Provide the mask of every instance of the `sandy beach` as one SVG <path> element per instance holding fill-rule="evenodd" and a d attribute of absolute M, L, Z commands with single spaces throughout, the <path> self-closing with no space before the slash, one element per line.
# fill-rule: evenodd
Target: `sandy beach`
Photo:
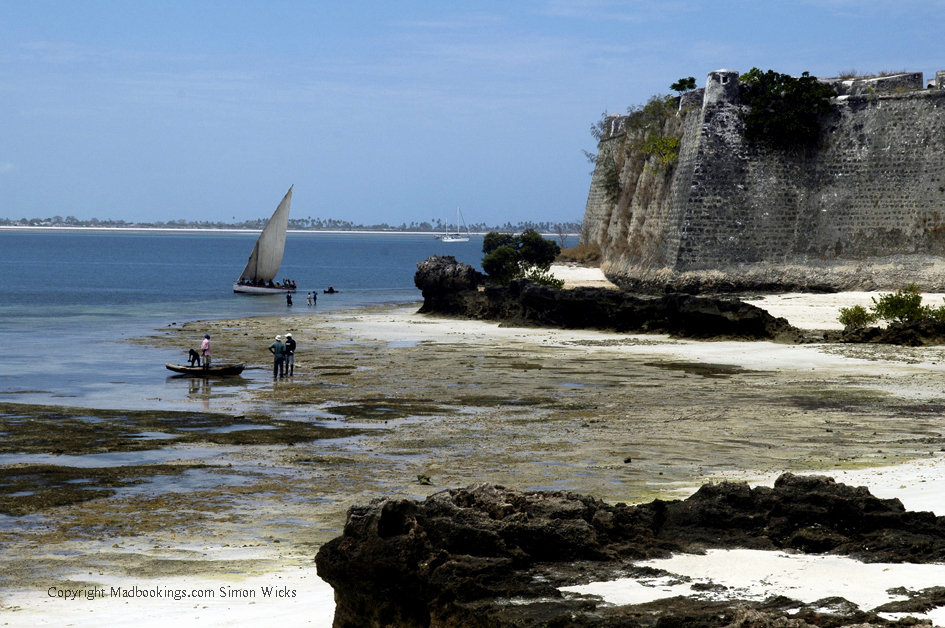
<path fill-rule="evenodd" d="M 505 327 L 494 323 L 423 316 L 414 305 L 329 313 L 300 307 L 284 317 L 189 323 L 135 341 L 165 348 L 211 332 L 218 355 L 250 364 L 242 391 L 212 384 L 193 393 L 194 411 L 226 414 L 273 437 L 261 444 L 160 442 L 159 451 L 186 472 L 165 481 L 155 479 L 118 489 L 111 497 L 62 505 L 47 519 L 37 513 L 0 517 L 0 539 L 7 568 L 0 590 L 0 626 L 257 625 L 258 617 L 287 626 L 329 626 L 332 608 L 330 589 L 318 579 L 311 559 L 321 544 L 340 533 L 348 507 L 381 496 L 421 498 L 446 488 L 489 482 L 525 489 L 567 489 L 625 503 L 685 497 L 706 482 L 729 480 L 770 484 L 782 472 L 830 474 L 840 482 L 867 486 L 878 496 L 900 498 L 907 508 L 945 514 L 941 384 L 945 368 L 945 348 L 686 341 L 659 335 L 629 335 L 595 331 Z M 870 303 L 871 294 L 830 294 L 755 297 L 749 301 L 808 330 L 834 328 L 838 307 Z M 291 331 L 299 343 L 295 377 L 273 380 L 267 347 L 275 335 Z M 214 592 L 213 597 L 162 598 L 99 596 L 60 599 L 57 591 L 109 590 L 115 587 Z M 607 285 L 597 269 L 555 267 L 569 285 Z M 315 440 L 274 437 L 287 421 L 326 429 Z M 848 567 L 821 562 L 822 572 L 849 579 Z M 790 574 L 790 559 L 771 555 L 772 570 Z M 264 587 L 288 588 L 295 597 L 264 597 Z M 253 597 L 223 596 L 234 589 L 255 592 Z M 726 569 L 726 559 L 714 554 L 709 561 Z M 354 431 L 335 439 L 330 431 L 342 428 Z M 902 586 L 915 588 L 919 581 L 907 576 Z M 662 584 L 637 583 L 653 592 Z M 131 512 L 145 515 L 128 524 Z"/>

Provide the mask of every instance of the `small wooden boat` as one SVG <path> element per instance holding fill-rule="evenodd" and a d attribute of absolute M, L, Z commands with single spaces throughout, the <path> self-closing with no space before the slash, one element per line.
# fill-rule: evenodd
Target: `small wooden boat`
<path fill-rule="evenodd" d="M 168 363 L 165 365 L 168 370 L 185 375 L 197 377 L 218 377 L 239 375 L 245 368 L 244 364 L 215 365 L 205 368 L 199 366 L 177 365 Z"/>

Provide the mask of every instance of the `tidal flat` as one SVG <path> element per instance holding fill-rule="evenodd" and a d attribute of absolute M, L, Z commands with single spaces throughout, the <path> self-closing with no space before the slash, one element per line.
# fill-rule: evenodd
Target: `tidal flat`
<path fill-rule="evenodd" d="M 142 346 L 185 348 L 204 333 L 212 334 L 215 362 L 246 362 L 244 378 L 198 388 L 200 412 L 106 411 L 8 403 L 1 406 L 0 543 L 7 567 L 0 581 L 5 590 L 51 583 L 96 583 L 105 578 L 187 574 L 234 581 L 290 565 L 310 565 L 317 547 L 340 533 L 348 507 L 379 497 L 423 498 L 439 490 L 486 482 L 518 488 L 579 491 L 614 503 L 685 497 L 707 480 L 760 478 L 785 471 L 832 473 L 937 457 L 945 446 L 942 422 L 945 349 L 898 350 L 887 347 L 867 355 L 835 345 L 781 345 L 763 342 L 700 342 L 594 331 L 504 327 L 486 322 L 427 317 L 403 306 L 323 314 L 301 306 L 281 317 L 193 322 L 161 329 L 133 341 Z M 294 377 L 273 379 L 268 344 L 289 330 L 299 343 Z M 257 555 L 226 555 L 231 548 L 256 548 Z"/>

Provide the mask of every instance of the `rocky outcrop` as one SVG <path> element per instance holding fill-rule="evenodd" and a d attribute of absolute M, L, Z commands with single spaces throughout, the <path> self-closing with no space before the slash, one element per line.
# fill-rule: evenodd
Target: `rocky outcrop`
<path fill-rule="evenodd" d="M 603 288 L 579 288 L 563 290 L 537 284 L 527 280 L 513 280 L 509 287 L 497 286 L 474 287 L 483 277 L 466 264 L 457 263 L 452 257 L 432 257 L 419 264 L 415 282 L 423 291 L 424 303 L 419 312 L 501 321 L 508 324 L 545 326 L 577 329 L 584 328 L 643 333 L 666 333 L 674 336 L 699 339 L 794 340 L 801 336 L 784 318 L 776 318 L 759 308 L 733 298 L 718 298 L 676 294 L 656 296 L 635 295 Z"/>
<path fill-rule="evenodd" d="M 457 262 L 454 256 L 438 256 L 434 255 L 418 263 L 414 279 L 416 287 L 422 291 L 424 303 L 435 311 L 448 314 L 460 314 L 464 309 L 464 301 L 459 295 L 475 290 L 486 281 L 484 275 L 467 264 Z"/>
<path fill-rule="evenodd" d="M 349 511 L 343 535 L 323 546 L 316 557 L 318 574 L 336 590 L 335 628 L 378 626 L 405 628 L 556 626 L 723 626 L 736 623 L 737 617 L 755 616 L 750 625 L 807 625 L 803 603 L 784 599 L 767 604 L 673 600 L 634 607 L 609 607 L 587 598 L 564 597 L 558 587 L 632 574 L 631 561 L 708 548 L 785 549 L 853 555 L 867 561 L 934 562 L 945 560 L 945 518 L 928 513 L 906 511 L 898 500 L 877 499 L 865 487 L 853 488 L 824 477 L 784 475 L 771 487 L 750 488 L 744 483 L 709 484 L 685 501 L 658 501 L 636 506 L 607 504 L 588 496 L 566 492 L 521 491 L 485 484 L 436 493 L 423 501 L 378 499 Z M 844 625 L 880 619 L 846 604 L 842 613 L 822 625 Z"/>

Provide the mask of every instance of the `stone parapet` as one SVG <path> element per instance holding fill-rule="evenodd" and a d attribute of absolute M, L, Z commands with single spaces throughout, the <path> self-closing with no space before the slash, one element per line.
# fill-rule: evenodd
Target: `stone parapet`
<path fill-rule="evenodd" d="M 705 88 L 700 88 L 681 94 L 679 108 L 681 110 L 697 108 L 702 108 L 705 96 Z"/>
<path fill-rule="evenodd" d="M 821 81 L 827 84 L 835 90 L 839 96 L 863 96 L 883 92 L 892 92 L 914 90 L 920 90 L 924 88 L 923 79 L 923 73 L 919 72 L 911 73 L 906 72 L 882 76 L 866 76 L 860 77 L 821 79 Z"/>

